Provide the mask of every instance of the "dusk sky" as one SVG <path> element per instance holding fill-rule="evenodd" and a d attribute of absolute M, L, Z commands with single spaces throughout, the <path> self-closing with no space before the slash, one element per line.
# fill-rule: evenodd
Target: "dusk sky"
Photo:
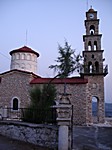
<path fill-rule="evenodd" d="M 112 102 L 112 37 L 111 39 L 112 33 L 112 0 L 54 0 L 0 0 L 0 73 L 10 70 L 10 57 L 9 52 L 14 49 L 19 48 L 25 45 L 40 53 L 40 56 L 38 60 L 38 67 L 37 74 L 43 77 L 53 77 L 54 75 L 53 71 L 47 68 L 52 64 L 55 64 L 55 61 L 58 56 L 58 44 L 64 47 L 65 38 L 69 43 L 73 49 L 76 49 L 76 53 L 80 53 L 84 50 L 83 37 L 85 33 L 85 28 L 84 24 L 85 16 L 85 12 L 92 6 L 94 10 L 98 11 L 98 17 L 100 20 L 100 32 L 102 35 L 102 49 L 104 49 L 104 56 L 105 60 L 104 64 L 108 64 L 109 68 L 109 74 L 105 78 L 105 96 L 106 102 Z M 26 30 L 27 32 L 27 41 L 26 38 Z"/>

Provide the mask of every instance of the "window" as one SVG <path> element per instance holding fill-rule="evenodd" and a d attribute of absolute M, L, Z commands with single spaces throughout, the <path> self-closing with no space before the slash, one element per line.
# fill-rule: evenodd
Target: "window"
<path fill-rule="evenodd" d="M 88 49 L 89 51 L 92 50 L 91 40 L 90 42 L 89 40 L 88 45 Z"/>
<path fill-rule="evenodd" d="M 20 54 L 16 54 L 16 59 L 20 59 Z"/>
<path fill-rule="evenodd" d="M 95 64 L 95 68 L 96 72 L 99 72 L 99 64 L 96 60 Z"/>
<path fill-rule="evenodd" d="M 11 101 L 11 111 L 18 111 L 20 107 L 20 101 L 18 97 L 13 97 Z"/>
<path fill-rule="evenodd" d="M 21 59 L 24 60 L 25 58 L 25 54 L 21 54 Z"/>
<path fill-rule="evenodd" d="M 88 73 L 92 73 L 93 71 L 93 69 L 92 62 L 88 62 Z"/>
<path fill-rule="evenodd" d="M 31 60 L 31 55 L 29 53 L 27 56 L 27 60 Z"/>
<path fill-rule="evenodd" d="M 92 53 L 92 58 L 94 58 L 94 55 Z"/>
<path fill-rule="evenodd" d="M 97 50 L 97 41 L 95 41 L 94 44 L 94 50 Z"/>
<path fill-rule="evenodd" d="M 18 110 L 18 100 L 19 99 L 15 98 L 13 100 L 13 110 Z"/>
<path fill-rule="evenodd" d="M 95 29 L 94 25 L 91 25 L 90 28 L 90 33 L 91 35 L 95 34 Z"/>

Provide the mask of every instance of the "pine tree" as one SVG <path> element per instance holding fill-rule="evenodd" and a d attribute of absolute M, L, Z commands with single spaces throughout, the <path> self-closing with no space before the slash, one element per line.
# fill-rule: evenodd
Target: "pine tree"
<path fill-rule="evenodd" d="M 49 67 L 50 69 L 54 69 L 55 72 L 57 72 L 57 76 L 61 78 L 65 78 L 69 76 L 76 70 L 80 67 L 80 62 L 81 58 L 82 58 L 80 54 L 76 55 L 75 52 L 75 50 L 71 48 L 71 44 L 70 46 L 66 40 L 65 43 L 64 47 L 62 47 L 59 45 L 58 44 L 59 56 L 58 55 L 57 60 L 54 60 L 58 63 L 54 65 L 50 65 Z"/>

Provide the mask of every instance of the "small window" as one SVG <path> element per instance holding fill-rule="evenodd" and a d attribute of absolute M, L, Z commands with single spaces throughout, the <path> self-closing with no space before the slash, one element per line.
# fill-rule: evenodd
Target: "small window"
<path fill-rule="evenodd" d="M 16 59 L 20 59 L 20 54 L 16 54 Z"/>
<path fill-rule="evenodd" d="M 31 55 L 29 53 L 27 56 L 27 60 L 31 60 Z"/>
<path fill-rule="evenodd" d="M 18 100 L 19 99 L 15 98 L 13 100 L 13 110 L 18 110 Z"/>
<path fill-rule="evenodd" d="M 92 58 L 94 58 L 94 55 L 92 55 Z"/>
<path fill-rule="evenodd" d="M 95 41 L 94 44 L 94 50 L 97 50 L 97 41 Z"/>
<path fill-rule="evenodd" d="M 92 49 L 91 41 L 89 41 L 88 44 L 88 50 L 91 51 Z"/>
<path fill-rule="evenodd" d="M 24 60 L 25 58 L 25 54 L 21 54 L 21 59 Z"/>
<path fill-rule="evenodd" d="M 94 25 L 91 25 L 90 28 L 90 35 L 94 35 L 95 33 L 95 29 Z"/>

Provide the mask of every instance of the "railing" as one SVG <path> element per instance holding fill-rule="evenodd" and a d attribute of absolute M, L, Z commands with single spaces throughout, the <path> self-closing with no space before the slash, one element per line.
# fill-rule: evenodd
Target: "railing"
<path fill-rule="evenodd" d="M 55 124 L 56 122 L 56 110 L 55 108 L 43 109 L 37 109 L 21 108 L 17 109 L 19 110 L 14 110 L 11 108 L 5 108 L 4 107 L 3 112 L 5 112 L 5 119 L 10 120 L 15 120 L 28 122 L 35 123 L 50 123 Z M 4 119 L 4 116 L 3 117 Z"/>
<path fill-rule="evenodd" d="M 85 74 L 83 73 L 88 74 L 103 74 L 107 75 L 108 73 L 108 65 L 104 65 L 103 68 L 99 68 L 95 69 L 94 65 L 93 67 L 89 67 L 88 65 L 83 65 L 85 66 L 81 66 L 80 69 L 80 73 L 81 73 Z"/>

